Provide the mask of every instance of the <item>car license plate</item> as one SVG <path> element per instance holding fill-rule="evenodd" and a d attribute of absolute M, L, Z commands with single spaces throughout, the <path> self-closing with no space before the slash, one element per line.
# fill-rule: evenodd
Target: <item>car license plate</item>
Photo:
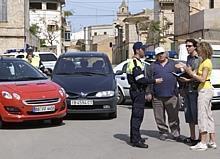
<path fill-rule="evenodd" d="M 93 105 L 93 100 L 71 100 L 71 105 Z"/>
<path fill-rule="evenodd" d="M 39 106 L 33 107 L 33 112 L 42 112 L 55 111 L 55 105 L 50 105 L 52 106 Z"/>

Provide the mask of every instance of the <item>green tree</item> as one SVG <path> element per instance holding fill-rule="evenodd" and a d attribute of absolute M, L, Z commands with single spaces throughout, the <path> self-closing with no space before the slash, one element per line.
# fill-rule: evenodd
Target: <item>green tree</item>
<path fill-rule="evenodd" d="M 36 24 L 32 24 L 29 29 L 30 32 L 34 35 L 38 37 L 38 33 L 41 32 L 39 30 L 39 26 Z"/>
<path fill-rule="evenodd" d="M 72 15 L 74 14 L 70 11 L 64 11 L 64 17 L 74 16 Z"/>

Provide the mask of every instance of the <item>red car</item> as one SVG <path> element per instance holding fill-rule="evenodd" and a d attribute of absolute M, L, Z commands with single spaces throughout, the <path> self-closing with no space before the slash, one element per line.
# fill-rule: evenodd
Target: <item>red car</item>
<path fill-rule="evenodd" d="M 42 73 L 31 65 L 22 59 L 8 58 L 1 57 L 0 60 L 0 127 L 7 122 L 20 122 L 34 120 L 42 120 L 51 119 L 51 123 L 57 125 L 62 124 L 63 118 L 66 114 L 67 107 L 66 106 L 66 94 L 63 88 L 58 85 L 50 80 Z"/>

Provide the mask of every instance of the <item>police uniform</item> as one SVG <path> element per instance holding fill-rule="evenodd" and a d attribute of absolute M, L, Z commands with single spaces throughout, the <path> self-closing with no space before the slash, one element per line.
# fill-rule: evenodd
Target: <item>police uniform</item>
<path fill-rule="evenodd" d="M 141 59 L 134 58 L 128 62 L 127 69 L 127 76 L 128 82 L 130 85 L 130 94 L 132 102 L 132 111 L 130 123 L 130 142 L 136 144 L 134 143 L 139 143 L 142 141 L 140 131 L 140 127 L 143 120 L 144 115 L 145 97 L 145 89 L 147 85 L 147 84 L 151 84 L 155 83 L 155 80 L 153 79 L 149 79 L 144 76 L 144 64 L 139 60 Z"/>

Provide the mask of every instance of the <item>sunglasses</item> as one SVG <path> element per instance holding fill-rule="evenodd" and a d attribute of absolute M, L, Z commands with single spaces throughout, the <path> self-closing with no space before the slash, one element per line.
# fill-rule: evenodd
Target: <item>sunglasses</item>
<path fill-rule="evenodd" d="M 191 47 L 194 45 L 186 45 L 186 47 L 190 48 Z"/>

